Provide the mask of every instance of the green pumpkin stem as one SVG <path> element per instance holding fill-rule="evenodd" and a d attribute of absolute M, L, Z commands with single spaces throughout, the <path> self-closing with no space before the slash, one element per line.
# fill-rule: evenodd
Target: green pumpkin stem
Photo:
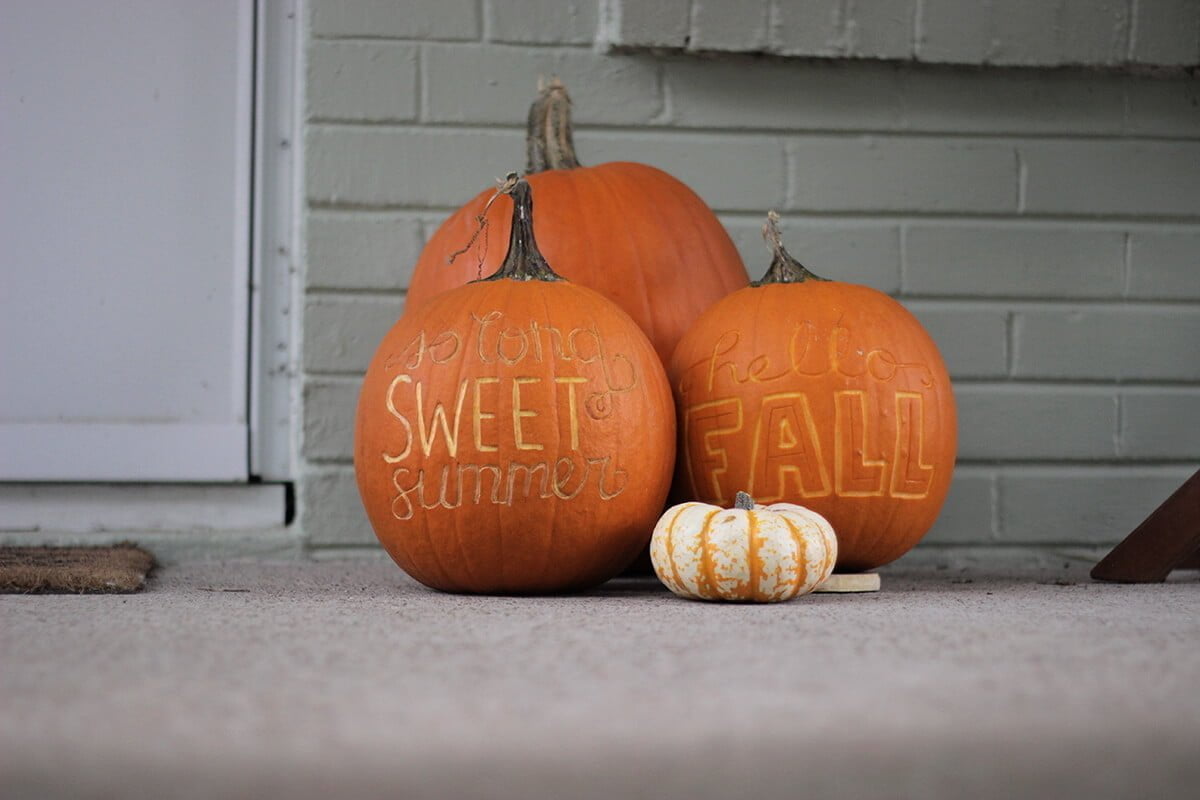
<path fill-rule="evenodd" d="M 755 506 L 755 502 L 751 496 L 751 495 L 743 491 L 736 492 L 734 508 L 744 510 L 753 510 Z"/>
<path fill-rule="evenodd" d="M 533 225 L 533 202 L 529 183 L 515 173 L 510 173 L 497 193 L 512 196 L 513 206 L 509 247 L 504 260 L 496 272 L 480 281 L 493 281 L 505 279 L 525 281 L 535 280 L 544 281 L 560 281 L 565 279 L 555 273 L 540 252 L 535 239 Z"/>
<path fill-rule="evenodd" d="M 784 247 L 778 223 L 780 218 L 776 211 L 768 211 L 766 222 L 763 227 L 763 237 L 773 251 L 773 259 L 769 268 L 759 281 L 752 282 L 751 286 L 791 283 L 799 283 L 807 281 L 825 281 L 830 280 L 814 274 L 793 257 Z"/>
<path fill-rule="evenodd" d="M 549 170 L 570 169 L 581 167 L 574 149 L 571 115 L 571 102 L 565 86 L 555 77 L 546 85 L 539 84 L 539 95 L 530 108 L 528 119 L 526 147 L 527 159 L 527 174 L 533 174 Z"/>

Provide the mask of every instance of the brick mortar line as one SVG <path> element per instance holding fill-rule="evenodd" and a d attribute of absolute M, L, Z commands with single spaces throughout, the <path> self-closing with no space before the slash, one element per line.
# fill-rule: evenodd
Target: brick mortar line
<path fill-rule="evenodd" d="M 1060 310 L 1065 312 L 1078 311 L 1082 305 L 1089 311 L 1105 310 L 1118 311 L 1136 310 L 1141 308 L 1189 313 L 1200 312 L 1200 300 L 1181 301 L 1177 300 L 1144 301 L 1139 299 L 1114 297 L 1110 298 L 1049 298 L 1027 297 L 1016 298 L 986 297 L 977 295 L 958 297 L 949 297 L 918 295 L 899 295 L 901 299 L 918 303 L 923 306 L 927 303 L 937 305 L 953 303 L 967 310 L 986 310 L 990 307 L 998 307 L 1018 313 L 1023 311 Z"/>
<path fill-rule="evenodd" d="M 1122 284 L 1123 282 L 1122 294 L 1125 298 L 1131 296 L 1133 277 L 1132 244 L 1132 236 L 1130 232 L 1126 231 L 1123 237 Z"/>
<path fill-rule="evenodd" d="M 1156 214 L 1073 214 L 1036 212 L 1019 215 L 1014 212 L 963 212 L 868 209 L 849 211 L 779 207 L 782 220 L 874 221 L 882 223 L 944 221 L 1017 223 L 1024 222 L 1155 227 L 1168 226 L 1181 229 L 1188 233 L 1200 232 L 1200 216 L 1175 216 Z M 356 212 L 381 215 L 398 212 L 424 212 L 447 215 L 458 210 L 459 206 L 442 204 L 333 202 L 310 196 L 305 200 L 308 212 L 331 212 L 348 215 Z M 711 209 L 720 217 L 734 221 L 761 220 L 761 211 L 717 206 Z M 464 203 L 469 198 L 464 191 Z"/>
<path fill-rule="evenodd" d="M 995 225 L 995 230 L 1031 228 L 1042 230 L 1067 230 L 1118 233 L 1109 226 L 1120 225 L 1132 227 L 1131 233 L 1164 232 L 1173 234 L 1184 233 L 1200 234 L 1200 215 L 1184 217 L 1157 215 L 1143 215 L 1139 217 L 1115 214 L 1103 214 L 1027 213 L 1020 216 L 1014 212 L 958 212 L 938 210 L 922 211 L 889 210 L 867 211 L 780 209 L 783 222 L 804 222 L 809 220 L 836 221 L 839 216 L 853 223 L 874 219 L 891 226 L 908 222 L 918 227 L 933 218 L 955 223 L 949 227 L 968 227 L 980 221 Z M 724 222 L 761 222 L 761 212 L 741 209 L 719 209 L 713 209 Z"/>
<path fill-rule="evenodd" d="M 479 22 L 480 41 L 488 44 L 492 43 L 491 37 L 492 35 L 489 12 L 490 3 L 486 0 L 478 0 L 476 6 Z"/>
<path fill-rule="evenodd" d="M 989 499 L 990 503 L 989 516 L 989 523 L 990 529 L 988 535 L 989 543 L 995 542 L 1002 534 L 1004 530 L 1004 523 L 1002 487 L 998 471 L 994 471 L 989 474 Z"/>
<path fill-rule="evenodd" d="M 491 39 L 452 39 L 432 37 L 409 37 L 362 34 L 321 34 L 309 36 L 305 44 L 332 42 L 358 44 L 385 44 L 408 45 L 430 44 L 469 47 L 487 46 L 503 50 L 522 51 L 529 49 L 542 50 L 551 50 L 556 49 L 577 52 L 595 52 L 593 43 L 549 42 L 513 42 Z"/>
<path fill-rule="evenodd" d="M 372 300 L 376 299 L 392 301 L 405 298 L 407 292 L 406 288 L 343 287 L 305 286 L 305 299 L 335 299 L 339 298 Z"/>
<path fill-rule="evenodd" d="M 629 45 L 610 43 L 598 51 L 595 40 L 581 42 L 561 41 L 513 41 L 486 37 L 482 19 L 480 38 L 449 38 L 434 36 L 428 37 L 381 34 L 339 34 L 309 33 L 303 45 L 327 42 L 374 44 L 430 44 L 460 47 L 493 47 L 510 50 L 559 50 L 592 53 L 614 61 L 634 57 L 653 57 L 666 63 L 699 64 L 708 63 L 708 56 L 756 65 L 760 63 L 797 69 L 850 67 L 900 69 L 919 76 L 943 74 L 981 74 L 993 78 L 1009 76 L 1034 77 L 1044 73 L 1056 77 L 1066 75 L 1079 79 L 1118 81 L 1124 80 L 1183 81 L 1192 77 L 1189 65 L 1136 61 L 1131 58 L 1113 62 L 1091 63 L 1074 62 L 1008 63 L 973 61 L 937 61 L 889 56 L 808 54 L 791 55 L 768 49 L 742 51 L 693 49 L 668 45 Z"/>
<path fill-rule="evenodd" d="M 1028 165 L 1025 160 L 1020 147 L 1014 147 L 1014 152 L 1016 164 L 1016 210 L 1017 214 L 1022 215 L 1027 214 Z"/>
<path fill-rule="evenodd" d="M 1187 313 L 1200 312 L 1200 300 L 1189 301 L 1130 298 L 1059 298 L 1047 299 L 1027 297 L 943 296 L 900 293 L 892 296 L 907 303 L 917 303 L 920 310 L 936 310 L 955 307 L 965 312 L 995 310 L 1005 310 L 1016 313 L 1034 310 L 1059 310 L 1067 312 L 1082 310 L 1120 311 L 1161 310 Z M 333 298 L 398 299 L 406 296 L 407 288 L 309 285 L 304 287 L 305 296 L 318 299 Z"/>
<path fill-rule="evenodd" d="M 921 50 L 924 43 L 924 24 L 925 0 L 916 0 L 914 5 L 912 27 L 910 41 L 910 55 L 913 62 L 921 62 Z"/>
<path fill-rule="evenodd" d="M 1002 390 L 998 394 L 1004 394 L 1008 390 L 1044 389 L 1048 395 L 1053 389 L 1074 389 L 1098 396 L 1128 394 L 1136 395 L 1160 392 L 1167 396 L 1186 395 L 1193 392 L 1200 392 L 1200 380 L 1148 380 L 1135 383 L 1096 379 L 1038 379 L 1025 377 L 1008 379 L 1002 377 L 988 378 L 959 377 L 952 380 L 954 387 L 973 387 Z"/>
<path fill-rule="evenodd" d="M 430 104 L 427 89 L 427 76 L 429 72 L 426 62 L 426 48 L 419 45 L 416 50 L 415 83 L 415 96 L 414 101 L 416 120 L 417 124 L 424 124 Z"/>
<path fill-rule="evenodd" d="M 1174 135 L 1076 131 L 1071 130 L 1051 132 L 1010 130 L 1006 131 L 975 131 L 948 129 L 812 127 L 796 128 L 753 126 L 740 127 L 693 125 L 648 120 L 642 123 L 624 123 L 610 124 L 600 121 L 576 122 L 576 136 L 584 139 L 592 133 L 650 134 L 652 139 L 667 133 L 683 133 L 700 138 L 708 136 L 743 136 L 747 138 L 803 139 L 830 138 L 842 142 L 851 141 L 844 137 L 874 137 L 879 139 L 948 141 L 963 140 L 1018 144 L 1023 141 L 1032 142 L 1056 141 L 1067 144 L 1083 141 L 1109 141 L 1133 144 L 1150 143 L 1185 144 L 1200 148 L 1195 131 Z M 463 132 L 526 133 L 520 122 L 414 120 L 360 120 L 340 118 L 314 117 L 305 120 L 307 128 L 360 130 L 379 129 L 419 132 L 425 130 Z"/>
<path fill-rule="evenodd" d="M 1005 376 L 1008 380 L 1012 380 L 1016 362 L 1017 340 L 1015 311 L 1009 310 L 1005 315 L 1004 349 L 1005 363 Z"/>
<path fill-rule="evenodd" d="M 1138 25 L 1137 24 L 1139 8 L 1139 0 L 1128 0 L 1128 24 L 1126 32 L 1125 51 L 1125 59 L 1129 62 L 1134 62 L 1134 56 L 1137 44 Z"/>
<path fill-rule="evenodd" d="M 1070 231 L 1084 233 L 1114 233 L 1179 235 L 1200 234 L 1200 218 L 1169 218 L 1165 221 L 1151 217 L 1133 218 L 1104 215 L 1075 216 L 1058 214 L 1032 215 L 998 214 L 990 212 L 967 213 L 929 212 L 866 212 L 779 210 L 784 223 L 834 223 L 825 231 L 836 231 L 843 227 L 852 229 L 873 228 L 884 230 L 905 224 L 926 229 L 952 230 L 987 223 L 992 230 L 1025 233 L 1029 231 Z M 315 202 L 310 199 L 308 203 L 309 217 L 324 221 L 410 221 L 440 224 L 442 218 L 458 210 L 459 206 L 443 205 L 384 204 L 373 205 Z M 758 211 L 715 209 L 722 223 L 762 225 L 762 213 Z M 1118 225 L 1133 229 L 1126 231 L 1113 227 Z M 930 224 L 939 222 L 950 223 L 943 225 Z M 952 298 L 956 295 L 937 295 Z"/>
<path fill-rule="evenodd" d="M 1113 437 L 1113 443 L 1114 451 L 1118 457 L 1127 457 L 1127 447 L 1125 441 L 1125 432 L 1126 424 L 1124 402 L 1124 397 L 1123 393 L 1118 393 L 1113 397 L 1115 418 Z"/>

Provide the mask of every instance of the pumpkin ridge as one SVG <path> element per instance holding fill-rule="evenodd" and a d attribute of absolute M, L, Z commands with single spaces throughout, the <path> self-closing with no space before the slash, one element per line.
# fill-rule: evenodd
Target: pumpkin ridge
<path fill-rule="evenodd" d="M 557 543 L 554 533 L 558 528 L 556 524 L 560 506 L 559 499 L 554 497 L 551 501 L 551 524 L 548 531 L 547 545 L 543 548 L 544 552 L 542 569 L 544 573 L 547 567 L 555 562 L 554 550 Z M 559 407 L 558 384 L 553 383 L 553 378 L 557 376 L 557 371 L 554 360 L 549 359 L 550 369 L 549 373 L 551 381 L 555 388 L 552 396 L 555 408 Z M 551 324 L 551 315 L 549 299 L 546 292 L 542 292 L 541 296 L 544 318 L 547 324 Z M 561 434 L 557 425 L 555 429 L 556 442 L 555 450 L 559 451 L 558 445 L 561 440 Z"/>
<path fill-rule="evenodd" d="M 748 548 L 747 555 L 749 571 L 749 590 L 752 598 L 756 601 L 762 600 L 760 589 L 762 566 L 759 559 L 757 537 L 759 524 L 756 512 L 752 509 L 747 511 L 747 536 Z"/>
<path fill-rule="evenodd" d="M 725 272 L 717 269 L 707 239 L 696 220 L 695 209 L 682 207 L 683 203 L 678 199 L 673 205 L 648 204 L 647 210 L 658 223 L 658 230 L 684 231 L 684 224 L 691 232 L 690 240 L 698 244 L 686 258 L 679 251 L 681 236 L 668 236 L 665 241 L 671 244 L 676 269 L 690 272 L 717 273 L 724 279 Z M 634 192 L 645 192 L 635 183 L 653 181 L 663 190 L 683 194 L 689 206 L 694 205 L 696 198 L 679 190 L 677 180 L 658 169 L 648 169 L 642 164 L 631 164 L 631 167 L 640 167 L 634 186 Z M 685 281 L 673 289 L 673 293 L 685 295 L 688 305 L 696 305 L 695 293 L 700 289 L 700 283 L 693 281 Z M 690 319 L 673 331 L 676 344 L 681 340 L 695 319 Z M 642 294 L 653 308 L 655 298 L 647 282 L 642 282 Z M 671 353 L 658 354 L 664 363 L 671 363 Z M 624 169 L 626 179 L 630 178 L 631 169 Z M 656 330 L 659 319 L 652 314 Z M 699 258 L 703 259 L 703 263 L 698 265 L 693 262 Z M 723 295 L 728 293 L 727 288 L 722 285 Z"/>
<path fill-rule="evenodd" d="M 654 313 L 654 301 L 669 298 L 657 298 L 651 293 L 657 293 L 659 286 L 651 286 L 649 279 L 641 283 L 638 294 L 645 309 L 648 328 L 644 328 L 652 343 L 659 341 L 662 334 L 658 315 Z M 646 203 L 647 213 L 652 214 L 660 230 L 675 230 L 673 215 L 668 212 L 673 208 L 659 203 Z M 664 241 L 668 243 L 674 255 L 675 269 L 686 270 L 689 266 L 680 251 L 679 240 L 675 237 L 658 238 L 659 245 Z M 631 184 L 624 193 L 636 196 L 644 191 L 638 184 L 638 179 L 629 175 L 630 169 L 623 168 L 619 171 L 611 171 L 625 183 Z M 639 237 L 630 233 L 629 238 L 633 241 L 640 268 L 643 248 L 636 246 Z M 676 287 L 676 292 L 681 288 L 690 296 L 695 284 L 686 281 L 683 287 Z M 660 353 L 659 358 L 665 363 L 669 362 L 670 353 Z M 641 273 L 654 278 L 657 285 L 658 272 L 654 271 Z M 677 330 L 676 343 L 686 330 L 686 325 Z M 661 268 L 666 265 L 657 264 L 650 266 Z M 655 174 L 654 180 L 659 180 L 659 175 Z M 695 237 L 699 241 L 704 237 Z M 704 248 L 706 257 L 708 251 Z"/>
<path fill-rule="evenodd" d="M 689 187 L 685 186 L 688 192 L 688 200 L 692 207 L 685 216 L 692 231 L 694 239 L 704 243 L 704 247 L 700 248 L 705 258 L 704 269 L 707 273 L 717 272 L 724 279 L 726 275 L 725 271 L 718 269 L 718 265 L 713 256 L 714 248 L 710 240 L 710 236 L 699 223 L 699 213 L 703 211 L 712 214 L 712 210 L 704 200 Z M 747 272 L 744 276 L 738 276 L 738 281 L 732 284 L 722 285 L 724 292 L 723 297 L 739 289 L 744 288 L 749 280 L 749 276 Z M 719 232 L 728 241 L 722 242 L 722 246 L 728 244 L 736 253 L 736 248 L 722 224 Z"/>
<path fill-rule="evenodd" d="M 429 515 L 421 515 L 421 526 L 429 542 L 434 557 L 434 561 L 442 575 L 444 583 L 453 587 L 451 591 L 459 591 L 461 585 L 458 581 L 452 580 L 446 570 L 441 556 L 439 544 L 434 538 L 429 526 Z M 465 550 L 463 563 L 469 578 L 474 582 L 474 576 L 470 569 L 469 562 L 465 557 Z M 456 383 L 461 380 L 462 364 L 460 363 L 457 369 L 456 378 Z M 459 521 L 456 515 L 454 526 L 457 534 L 459 527 Z M 462 546 L 461 538 L 456 535 L 461 550 Z M 481 284 L 482 287 L 489 284 Z"/>
<path fill-rule="evenodd" d="M 792 520 L 785 514 L 780 515 L 787 526 L 796 548 L 797 554 L 797 574 L 794 591 L 799 592 L 808 581 L 807 550 L 807 544 L 802 534 Z"/>
<path fill-rule="evenodd" d="M 675 548 L 674 539 L 674 526 L 682 515 L 689 510 L 690 504 L 680 504 L 677 512 L 671 519 L 665 530 L 667 531 L 666 544 L 668 558 L 671 568 L 674 583 L 679 591 L 685 591 L 685 586 L 679 572 L 678 565 L 674 558 L 674 552 Z"/>
<path fill-rule="evenodd" d="M 442 561 L 439 544 L 435 539 L 429 526 L 427 517 L 422 514 L 421 528 L 429 547 L 436 570 L 440 575 L 441 583 L 457 587 L 457 582 L 451 579 L 449 573 Z"/>
<path fill-rule="evenodd" d="M 704 579 L 697 582 L 700 596 L 706 599 L 718 599 L 720 595 L 715 577 L 710 550 L 711 525 L 714 518 L 727 510 L 718 507 L 707 515 L 701 528 L 700 541 L 701 569 L 699 577 Z"/>
<path fill-rule="evenodd" d="M 469 555 L 470 548 L 464 545 L 463 528 L 463 518 L 459 515 L 454 515 L 454 532 L 463 566 L 469 580 L 475 585 L 480 585 L 471 566 Z M 461 383 L 464 364 L 464 360 L 460 360 L 456 369 L 454 385 Z M 461 495 L 463 490 L 460 480 L 457 486 L 458 491 Z"/>
<path fill-rule="evenodd" d="M 562 202 L 566 206 L 576 208 L 588 208 L 592 203 L 582 186 L 595 171 L 593 168 L 581 168 L 571 171 L 570 179 L 557 181 L 560 187 L 566 187 L 564 192 L 569 191 L 569 200 Z M 580 268 L 580 274 L 595 275 L 605 275 L 605 265 L 599 261 L 601 255 L 597 248 L 587 248 L 581 253 L 586 261 L 585 268 Z M 583 213 L 574 221 L 578 231 L 578 240 L 583 241 L 593 241 L 593 213 Z M 605 285 L 601 291 L 600 283 L 593 281 L 593 288 L 610 300 L 615 301 L 607 293 L 609 288 Z M 553 179 L 554 175 L 548 175 L 543 180 Z"/>
<path fill-rule="evenodd" d="M 622 187 L 614 186 L 611 180 L 613 170 L 592 169 L 588 174 L 594 185 L 606 194 L 612 206 L 621 207 L 628 206 L 627 195 L 637 196 L 640 190 L 634 186 L 629 193 L 622 191 Z M 652 343 L 659 339 L 658 322 L 648 290 L 647 281 L 643 280 L 637 293 L 641 301 L 639 319 L 639 325 Z M 629 249 L 631 265 L 635 267 L 634 273 L 645 275 L 655 275 L 645 271 L 643 261 L 643 248 L 639 247 L 637 237 L 628 225 L 622 225 L 621 230 Z"/>
<path fill-rule="evenodd" d="M 440 584 L 454 586 L 456 591 L 458 585 L 456 581 L 452 580 L 442 561 L 439 547 L 428 524 L 428 519 L 427 515 L 420 515 L 420 526 L 430 550 L 436 570 L 440 575 Z"/>

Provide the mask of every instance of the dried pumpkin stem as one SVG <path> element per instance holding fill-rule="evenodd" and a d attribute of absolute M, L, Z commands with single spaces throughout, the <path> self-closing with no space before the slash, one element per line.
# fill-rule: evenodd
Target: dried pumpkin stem
<path fill-rule="evenodd" d="M 488 223 L 486 216 L 492 205 L 501 195 L 509 193 L 519 177 L 516 172 L 511 172 L 503 179 L 497 179 L 498 188 L 487 202 L 481 212 L 475 217 L 477 226 L 465 245 L 452 253 L 447 260 L 447 264 L 452 264 L 458 256 L 462 255 L 468 251 L 486 227 Z"/>
<path fill-rule="evenodd" d="M 755 506 L 755 502 L 749 493 L 742 491 L 736 492 L 734 508 L 744 510 L 753 510 Z"/>
<path fill-rule="evenodd" d="M 797 283 L 807 281 L 825 281 L 829 280 L 813 273 L 805 267 L 790 254 L 783 245 L 781 233 L 779 229 L 779 214 L 772 210 L 767 213 L 767 220 L 762 229 L 763 237 L 773 251 L 773 258 L 770 266 L 762 278 L 750 285 L 755 286 L 784 283 Z"/>
<path fill-rule="evenodd" d="M 513 208 L 509 248 L 503 262 L 497 272 L 481 281 L 492 281 L 506 279 L 526 281 L 534 280 L 545 281 L 560 281 L 565 279 L 555 273 L 540 252 L 535 239 L 533 225 L 533 206 L 530 184 L 512 172 L 499 193 L 509 194 L 513 200 Z"/>
<path fill-rule="evenodd" d="M 564 84 L 556 77 L 546 85 L 539 84 L 539 95 L 530 108 L 528 119 L 526 148 L 527 156 L 527 174 L 533 174 L 549 170 L 580 168 L 574 147 L 571 114 L 571 102 Z"/>

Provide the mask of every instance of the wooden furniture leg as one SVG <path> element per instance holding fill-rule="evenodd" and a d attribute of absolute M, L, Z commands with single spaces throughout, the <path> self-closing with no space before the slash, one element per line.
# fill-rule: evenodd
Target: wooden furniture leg
<path fill-rule="evenodd" d="M 1172 570 L 1181 568 L 1200 569 L 1200 469 L 1192 476 L 1090 571 L 1093 579 L 1122 582 L 1162 582 Z"/>

